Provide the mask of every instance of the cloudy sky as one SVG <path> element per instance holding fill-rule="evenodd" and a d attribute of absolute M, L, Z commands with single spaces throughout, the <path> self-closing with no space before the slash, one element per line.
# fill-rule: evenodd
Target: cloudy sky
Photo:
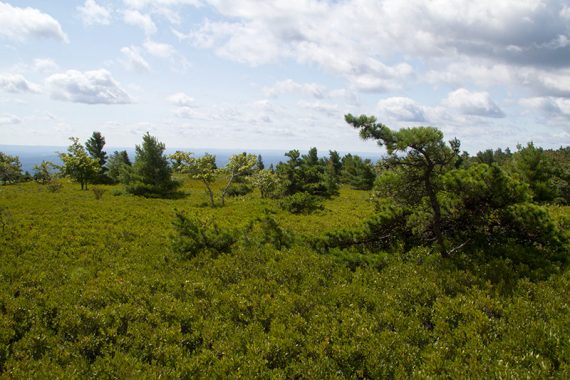
<path fill-rule="evenodd" d="M 404 0 L 168 0 L 0 1 L 0 144 L 67 145 L 70 135 L 85 140 L 95 129 L 102 132 L 110 146 L 135 146 L 147 130 L 171 147 L 305 149 L 311 146 L 344 151 L 377 151 L 375 143 L 359 141 L 358 134 L 343 122 L 344 113 L 376 115 L 380 121 L 394 128 L 428 124 L 442 129 L 448 138 L 457 137 L 471 153 L 484 148 L 504 147 L 532 141 L 541 146 L 554 147 L 570 144 L 570 5 L 567 0 L 552 1 L 542 0 Z"/>

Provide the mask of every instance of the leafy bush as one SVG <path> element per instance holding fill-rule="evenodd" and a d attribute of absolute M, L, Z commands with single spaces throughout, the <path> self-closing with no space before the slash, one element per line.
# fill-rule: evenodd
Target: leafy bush
<path fill-rule="evenodd" d="M 201 252 L 208 252 L 216 254 L 231 252 L 232 246 L 237 242 L 235 234 L 227 230 L 220 228 L 215 222 L 207 222 L 201 221 L 194 217 L 188 217 L 182 212 L 176 212 L 176 218 L 174 224 L 176 234 L 172 242 L 173 250 L 179 254 L 184 258 L 191 258 L 197 255 Z"/>
<path fill-rule="evenodd" d="M 252 192 L 253 190 L 248 184 L 244 183 L 234 183 L 227 188 L 226 193 L 227 196 L 234 197 L 243 196 L 248 194 Z"/>
<path fill-rule="evenodd" d="M 45 186 L 48 191 L 49 192 L 54 193 L 59 192 L 62 188 L 63 186 L 60 180 L 56 179 L 53 179 L 49 181 Z"/>
<path fill-rule="evenodd" d="M 247 225 L 243 232 L 243 239 L 246 247 L 270 245 L 279 250 L 291 247 L 294 241 L 294 237 L 292 233 L 281 226 L 279 224 L 275 218 L 266 209 L 264 216 L 255 219 Z"/>
<path fill-rule="evenodd" d="M 323 209 L 322 203 L 318 197 L 311 194 L 305 192 L 301 192 L 285 197 L 280 200 L 279 204 L 281 208 L 294 214 L 309 214 L 315 211 Z"/>
<path fill-rule="evenodd" d="M 94 187 L 92 190 L 94 194 L 95 198 L 95 199 L 100 200 L 102 199 L 103 195 L 104 194 L 106 190 L 101 188 Z"/>

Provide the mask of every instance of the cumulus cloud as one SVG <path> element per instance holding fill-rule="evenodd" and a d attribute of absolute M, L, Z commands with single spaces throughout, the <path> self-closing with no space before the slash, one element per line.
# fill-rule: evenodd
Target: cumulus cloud
<path fill-rule="evenodd" d="M 75 70 L 68 70 L 65 72 L 52 75 L 46 79 L 46 84 L 52 98 L 54 99 L 72 102 L 90 104 L 121 104 L 132 103 L 129 96 L 112 77 L 110 73 L 104 69 L 88 71 L 83 72 Z"/>
<path fill-rule="evenodd" d="M 556 120 L 570 120 L 570 99 L 553 97 L 533 97 L 531 98 L 525 98 L 520 100 L 519 102 L 523 107 L 537 111 L 548 118 Z"/>
<path fill-rule="evenodd" d="M 21 119 L 18 117 L 14 115 L 10 114 L 4 114 L 0 115 L 0 126 L 5 125 L 13 125 L 21 123 Z"/>
<path fill-rule="evenodd" d="M 151 40 L 147 40 L 143 45 L 147 52 L 152 55 L 157 57 L 164 58 L 168 58 L 173 56 L 176 52 L 173 46 L 165 43 L 159 43 Z"/>
<path fill-rule="evenodd" d="M 344 77 L 355 90 L 373 92 L 393 91 L 412 84 L 413 80 L 428 77 L 431 84 L 458 82 L 460 86 L 466 86 L 459 63 L 451 73 L 444 67 L 459 62 L 470 62 L 472 70 L 466 74 L 475 81 L 490 83 L 496 78 L 546 93 L 552 91 L 551 95 L 566 91 L 566 84 L 548 80 L 548 74 L 562 77 L 567 74 L 559 71 L 570 66 L 570 9 L 564 0 L 555 0 L 546 2 L 509 0 L 498 3 L 491 1 L 438 1 L 360 0 L 334 1 L 300 0 L 292 3 L 271 0 L 260 3 L 243 0 L 211 0 L 207 2 L 228 19 L 212 21 L 208 19 L 188 33 L 173 30 L 178 39 L 190 41 L 196 47 L 214 50 L 219 56 L 254 66 L 291 59 L 319 66 L 327 71 Z M 532 80 L 524 81 L 524 70 L 530 70 L 538 77 Z M 407 62 L 405 57 L 413 57 L 414 66 Z"/>
<path fill-rule="evenodd" d="M 378 101 L 378 107 L 381 116 L 387 115 L 390 118 L 400 121 L 415 122 L 426 122 L 426 117 L 424 108 L 411 99 L 406 97 L 391 97 Z"/>
<path fill-rule="evenodd" d="M 206 117 L 201 112 L 197 110 L 192 97 L 183 92 L 179 92 L 169 96 L 166 100 L 170 103 L 176 106 L 176 108 L 174 111 L 174 115 L 180 118 L 193 119 L 202 118 Z"/>
<path fill-rule="evenodd" d="M 20 41 L 30 38 L 50 38 L 66 42 L 68 42 L 68 38 L 63 31 L 59 22 L 49 15 L 37 9 L 29 7 L 24 8 L 16 7 L 0 1 L 0 35 L 9 39 Z"/>
<path fill-rule="evenodd" d="M 138 71 L 150 71 L 150 66 L 146 60 L 140 55 L 139 49 L 134 46 L 129 47 L 125 47 L 121 48 L 121 53 L 125 56 L 126 60 L 122 61 L 123 65 L 129 70 Z"/>
<path fill-rule="evenodd" d="M 198 7 L 202 5 L 202 2 L 198 0 L 122 0 L 128 7 L 136 9 L 141 9 L 151 5 L 160 6 L 171 6 L 188 5 Z"/>
<path fill-rule="evenodd" d="M 143 14 L 136 10 L 129 10 L 124 11 L 124 22 L 130 25 L 138 27 L 144 30 L 145 34 L 149 35 L 153 34 L 157 31 L 157 27 L 150 16 L 146 14 Z"/>
<path fill-rule="evenodd" d="M 180 107 L 189 107 L 193 105 L 194 101 L 194 99 L 188 95 L 182 92 L 178 92 L 168 97 L 167 100 L 170 103 Z"/>
<path fill-rule="evenodd" d="M 334 116 L 339 115 L 339 106 L 336 104 L 326 102 L 318 101 L 306 102 L 308 101 L 299 101 L 298 105 L 306 109 L 316 111 L 329 116 Z"/>
<path fill-rule="evenodd" d="M 110 24 L 111 20 L 111 13 L 108 9 L 103 6 L 99 4 L 94 0 L 86 0 L 82 6 L 78 6 L 77 9 L 82 20 L 84 24 L 89 25 L 106 25 Z"/>
<path fill-rule="evenodd" d="M 271 86 L 264 89 L 265 95 L 271 97 L 277 97 L 281 95 L 294 92 L 308 95 L 312 96 L 316 98 L 324 98 L 324 88 L 316 83 L 300 83 L 296 82 L 291 79 L 287 79 L 285 80 L 277 82 Z"/>
<path fill-rule="evenodd" d="M 0 89 L 12 93 L 36 93 L 40 91 L 40 87 L 36 84 L 29 82 L 25 77 L 20 74 L 0 74 Z"/>
<path fill-rule="evenodd" d="M 35 71 L 43 73 L 50 73 L 58 70 L 60 68 L 57 64 L 53 59 L 49 58 L 39 58 L 34 60 L 32 65 L 32 69 Z"/>
<path fill-rule="evenodd" d="M 497 118 L 505 117 L 504 113 L 493 101 L 488 92 L 471 92 L 463 87 L 448 94 L 448 98 L 444 101 L 444 105 L 461 113 L 460 114 L 486 117 Z"/>

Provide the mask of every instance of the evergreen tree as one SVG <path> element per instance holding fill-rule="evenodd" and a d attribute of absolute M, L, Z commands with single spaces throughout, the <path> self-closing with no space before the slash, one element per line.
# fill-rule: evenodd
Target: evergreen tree
<path fill-rule="evenodd" d="M 345 116 L 345 120 L 355 128 L 360 130 L 360 136 L 364 139 L 375 139 L 379 146 L 385 146 L 389 155 L 386 161 L 387 167 L 397 169 L 383 177 L 384 183 L 393 195 L 419 206 L 424 198 L 429 206 L 430 227 L 425 231 L 432 234 L 439 247 L 441 255 L 447 257 L 448 253 L 443 232 L 442 208 L 438 196 L 440 189 L 439 175 L 453 168 L 459 153 L 459 142 L 456 138 L 447 145 L 443 140 L 443 133 L 435 128 L 427 127 L 404 128 L 394 132 L 386 126 L 377 122 L 375 117 L 363 115 L 356 117 L 349 114 Z"/>
<path fill-rule="evenodd" d="M 110 157 L 107 162 L 107 173 L 106 173 L 110 180 L 116 183 L 120 181 L 121 176 L 124 171 L 129 169 L 132 165 L 127 152 L 125 150 L 121 151 L 115 151 Z"/>
<path fill-rule="evenodd" d="M 102 183 L 106 182 L 107 180 L 105 173 L 107 169 L 105 165 L 107 161 L 107 154 L 103 149 L 105 145 L 105 139 L 100 132 L 93 132 L 92 136 L 85 142 L 85 147 L 90 156 L 98 162 L 99 166 L 99 173 L 94 179 L 95 182 Z"/>
<path fill-rule="evenodd" d="M 173 180 L 171 174 L 171 170 L 167 158 L 164 154 L 165 146 L 147 132 L 143 137 L 143 142 L 141 146 L 136 145 L 136 155 L 134 163 L 131 170 L 126 171 L 122 179 L 126 186 L 127 192 L 137 195 L 141 195 L 149 197 L 160 197 L 167 196 L 175 191 L 180 184 Z"/>
<path fill-rule="evenodd" d="M 265 169 L 265 165 L 264 163 L 261 155 L 258 155 L 257 158 L 256 169 L 260 171 Z"/>

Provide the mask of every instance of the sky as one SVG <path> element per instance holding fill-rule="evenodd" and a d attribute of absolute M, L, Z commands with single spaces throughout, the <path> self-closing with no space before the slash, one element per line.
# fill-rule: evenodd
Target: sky
<path fill-rule="evenodd" d="M 133 147 L 147 131 L 169 147 L 233 149 L 308 149 L 371 152 L 380 150 L 372 141 L 361 141 L 357 132 L 343 121 L 346 113 L 373 115 L 393 129 L 424 125 L 440 128 L 448 139 L 459 138 L 464 149 L 472 153 L 488 148 L 511 147 L 531 141 L 548 149 L 570 144 L 570 3 L 566 0 L 555 1 L 525 0 L 327 0 L 168 0 L 0 1 L 0 144 L 65 146 L 72 135 L 84 141 L 96 130 L 104 134 L 108 146 Z"/>

